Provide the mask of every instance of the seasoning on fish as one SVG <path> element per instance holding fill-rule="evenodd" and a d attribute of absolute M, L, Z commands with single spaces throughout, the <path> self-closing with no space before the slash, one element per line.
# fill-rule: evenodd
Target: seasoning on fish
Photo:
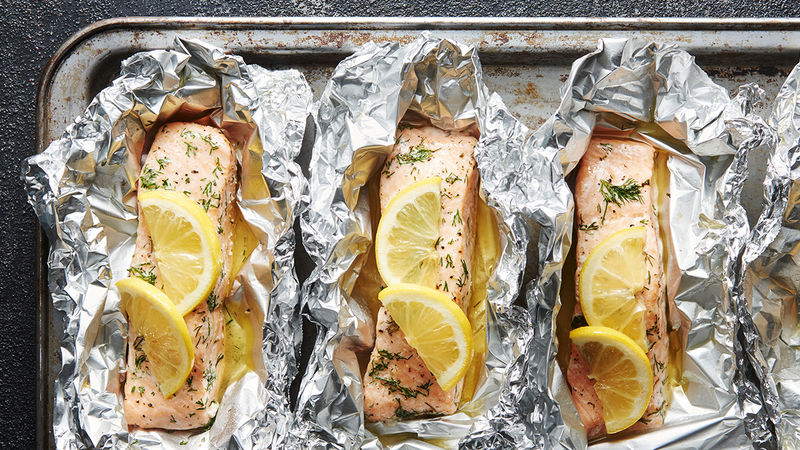
<path fill-rule="evenodd" d="M 666 302 L 664 292 L 664 275 L 659 238 L 659 227 L 655 209 L 654 191 L 652 185 L 656 149 L 647 144 L 630 140 L 595 137 L 591 141 L 578 169 L 575 191 L 575 200 L 578 222 L 576 249 L 577 260 L 576 285 L 579 281 L 582 266 L 594 248 L 618 231 L 632 227 L 645 227 L 646 237 L 644 250 L 647 269 L 647 278 L 643 288 L 635 297 L 643 305 L 647 344 L 647 355 L 653 371 L 653 390 L 648 407 L 641 419 L 629 429 L 648 429 L 662 424 L 665 411 L 665 395 L 664 391 L 668 353 L 668 341 L 666 325 Z M 567 378 L 575 405 L 584 424 L 590 440 L 606 435 L 602 406 L 594 388 L 595 383 L 589 376 L 587 365 L 573 344 L 567 370 Z M 573 316 L 573 329 L 587 324 L 578 300 Z M 575 292 L 580 295 L 579 285 Z"/>
<path fill-rule="evenodd" d="M 165 189 L 181 192 L 197 202 L 206 212 L 216 228 L 222 250 L 222 273 L 208 299 L 184 316 L 195 350 L 194 366 L 183 387 L 171 397 L 164 399 L 149 370 L 149 362 L 141 348 L 142 337 L 129 332 L 126 381 L 124 387 L 124 408 L 127 424 L 146 428 L 158 428 L 179 430 L 196 428 L 210 424 L 216 414 L 221 396 L 221 379 L 225 368 L 224 353 L 224 321 L 222 303 L 230 293 L 235 199 L 237 189 L 235 152 L 219 129 L 192 123 L 175 122 L 164 125 L 157 133 L 140 173 L 139 189 Z M 144 220 L 140 220 L 130 274 L 141 278 L 158 287 L 163 288 L 148 229 Z"/>
<path fill-rule="evenodd" d="M 477 172 L 473 152 L 478 139 L 466 132 L 445 131 L 432 127 L 404 128 L 398 132 L 397 143 L 388 156 L 380 177 L 380 204 L 383 211 L 395 195 L 414 182 L 433 177 L 441 177 L 441 212 L 440 239 L 436 246 L 440 259 L 440 270 L 436 289 L 448 294 L 460 307 L 469 299 L 471 286 L 470 268 L 474 243 L 474 220 L 477 197 Z M 451 414 L 456 412 L 461 384 L 447 391 L 443 391 L 416 351 L 407 342 L 403 333 L 383 306 L 378 313 L 375 344 L 364 377 L 364 404 L 366 421 L 373 422 Z"/>

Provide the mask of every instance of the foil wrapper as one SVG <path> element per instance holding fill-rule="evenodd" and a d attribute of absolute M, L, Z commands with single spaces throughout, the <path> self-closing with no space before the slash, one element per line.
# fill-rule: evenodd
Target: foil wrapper
<path fill-rule="evenodd" d="M 776 134 L 776 142 L 769 157 L 764 184 L 763 208 L 746 246 L 741 267 L 741 285 L 738 293 L 741 305 L 745 339 L 753 348 L 749 355 L 754 374 L 762 383 L 761 397 L 769 409 L 770 415 L 765 422 L 775 427 L 778 443 L 781 448 L 800 448 L 800 333 L 797 300 L 800 293 L 800 265 L 795 250 L 800 242 L 800 189 L 800 64 L 790 74 L 780 90 L 773 105 L 769 121 Z"/>
<path fill-rule="evenodd" d="M 562 90 L 561 102 L 555 114 L 523 143 L 529 154 L 550 155 L 554 185 L 569 192 L 564 180 L 580 162 L 595 126 L 656 145 L 666 156 L 669 184 L 659 206 L 662 229 L 665 235 L 668 317 L 679 351 L 680 375 L 670 389 L 671 397 L 662 428 L 643 433 L 626 433 L 591 444 L 595 448 L 748 448 L 756 444 L 770 445 L 771 433 L 765 425 L 768 410 L 759 394 L 759 381 L 746 375 L 747 349 L 737 337 L 740 329 L 737 305 L 733 298 L 739 260 L 750 229 L 739 199 L 746 173 L 747 152 L 770 147 L 772 133 L 763 120 L 750 113 L 751 103 L 763 94 L 756 85 L 744 85 L 733 99 L 695 64 L 692 56 L 674 47 L 632 39 L 601 39 L 597 49 L 574 63 Z M 571 448 L 587 446 L 586 433 L 572 401 L 564 375 L 556 359 L 558 345 L 570 345 L 556 338 L 556 319 L 563 303 L 559 295 L 560 274 L 572 236 L 574 205 L 566 201 L 567 208 L 550 207 L 548 211 L 554 225 L 539 232 L 561 247 L 539 261 L 538 283 L 524 290 L 535 335 L 511 369 L 497 406 L 489 414 L 488 426 L 476 431 L 462 443 L 467 447 L 506 445 L 541 448 Z M 513 425 L 513 419 L 521 414 L 527 417 L 523 428 Z"/>
<path fill-rule="evenodd" d="M 375 448 L 414 448 L 453 447 L 480 428 L 490 428 L 493 418 L 489 413 L 501 400 L 501 392 L 511 389 L 507 381 L 520 360 L 526 361 L 537 328 L 526 307 L 514 303 L 524 286 L 554 297 L 558 290 L 558 255 L 565 250 L 559 234 L 552 232 L 569 228 L 566 214 L 572 198 L 552 160 L 557 154 L 534 154 L 527 151 L 527 130 L 483 84 L 481 67 L 475 48 L 425 33 L 408 45 L 368 43 L 338 65 L 321 96 L 316 117 L 317 133 L 310 168 L 310 202 L 300 217 L 305 248 L 316 264 L 302 290 L 304 313 L 317 330 L 317 338 L 300 388 L 294 433 L 296 447 Z M 407 112 L 445 130 L 477 126 L 481 136 L 475 152 L 481 183 L 481 195 L 497 217 L 502 253 L 487 287 L 487 350 L 484 375 L 472 400 L 461 405 L 457 413 L 444 417 L 364 424 L 362 375 L 365 369 L 359 364 L 357 353 L 372 349 L 376 327 L 369 309 L 370 300 L 354 287 L 372 249 L 373 229 L 376 225 L 377 191 L 370 191 L 369 181 L 380 169 L 395 142 L 397 125 Z M 522 413 L 504 419 L 522 435 L 525 417 Z M 536 269 L 526 274 L 526 264 Z M 528 387 L 513 386 L 527 392 Z"/>
<path fill-rule="evenodd" d="M 558 292 L 562 271 L 572 237 L 574 208 L 565 178 L 576 168 L 596 127 L 654 144 L 665 156 L 669 179 L 665 195 L 659 199 L 660 223 L 665 239 L 668 315 L 679 357 L 673 358 L 672 367 L 682 367 L 671 392 L 663 427 L 648 432 L 626 433 L 592 443 L 592 448 L 749 448 L 755 445 L 772 446 L 767 417 L 769 408 L 761 398 L 759 380 L 746 374 L 750 368 L 746 345 L 737 338 L 740 330 L 739 311 L 733 295 L 741 255 L 750 229 L 739 199 L 746 173 L 746 153 L 771 147 L 773 134 L 764 121 L 750 113 L 751 103 L 763 94 L 756 85 L 744 85 L 733 99 L 695 64 L 692 56 L 674 47 L 632 39 L 601 39 L 596 50 L 575 61 L 561 92 L 561 102 L 555 114 L 529 137 L 512 136 L 525 155 L 538 155 L 551 164 L 535 167 L 541 176 L 549 175 L 553 189 L 566 198 L 541 210 L 548 220 L 539 220 L 539 258 L 534 281 L 523 288 L 528 314 L 533 335 L 509 370 L 498 403 L 461 444 L 467 448 L 505 447 L 548 448 L 586 448 L 586 435 L 557 357 L 557 347 L 570 345 L 557 339 L 557 317 L 563 304 Z M 523 187 L 514 182 L 504 187 L 511 193 Z M 515 419 L 521 415 L 526 418 L 520 427 Z M 514 196 L 514 201 L 524 203 L 528 199 Z"/>
<path fill-rule="evenodd" d="M 303 331 L 298 309 L 299 285 L 294 269 L 294 222 L 307 192 L 307 183 L 294 159 L 299 153 L 312 103 L 312 93 L 302 74 L 294 70 L 269 71 L 203 42 L 176 38 L 172 49 L 138 53 L 123 61 L 119 78 L 98 94 L 80 117 L 45 151 L 28 159 L 21 168 L 29 199 L 50 241 L 48 285 L 54 308 L 55 340 L 60 341 L 60 363 L 54 384 L 53 431 L 57 448 L 114 448 L 132 444 L 138 448 L 261 448 L 280 445 L 288 437 L 292 418 L 289 406 L 289 387 L 296 374 L 296 358 Z M 137 229 L 135 185 L 148 138 L 165 122 L 201 120 L 219 127 L 236 149 L 242 181 L 236 199 L 245 222 L 258 242 L 236 278 L 230 302 L 242 302 L 251 309 L 251 317 L 263 324 L 261 345 L 254 349 L 255 368 L 227 388 L 211 428 L 192 432 L 128 429 L 123 414 L 120 385 L 125 368 L 127 324 L 119 309 L 119 296 L 113 284 L 128 275 Z"/>

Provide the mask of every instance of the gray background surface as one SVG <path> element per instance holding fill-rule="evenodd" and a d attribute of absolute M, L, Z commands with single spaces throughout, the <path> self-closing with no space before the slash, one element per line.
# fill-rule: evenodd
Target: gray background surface
<path fill-rule="evenodd" d="M 800 3 L 796 0 L 769 0 L 756 2 L 747 0 L 677 0 L 636 2 L 615 0 L 605 2 L 596 0 L 462 0 L 458 2 L 431 1 L 285 0 L 265 1 L 243 0 L 162 1 L 146 0 L 124 2 L 105 0 L 74 1 L 32 0 L 1 0 L 0 41 L 3 54 L 0 58 L 0 147 L 2 151 L 0 162 L 0 448 L 33 448 L 35 435 L 35 403 L 36 333 L 35 320 L 36 270 L 35 247 L 37 228 L 36 220 L 26 201 L 19 175 L 21 160 L 34 153 L 35 93 L 41 72 L 48 59 L 65 40 L 84 26 L 101 19 L 128 15 L 311 16 L 601 16 L 637 17 L 642 16 L 691 17 L 797 17 L 800 13 Z"/>

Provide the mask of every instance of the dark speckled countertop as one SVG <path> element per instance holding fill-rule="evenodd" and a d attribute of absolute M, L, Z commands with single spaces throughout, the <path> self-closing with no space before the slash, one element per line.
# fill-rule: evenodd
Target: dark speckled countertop
<path fill-rule="evenodd" d="M 0 161 L 0 448 L 33 448 L 35 444 L 36 385 L 35 268 L 36 219 L 26 201 L 19 174 L 21 161 L 34 152 L 35 113 L 35 92 L 41 72 L 48 59 L 68 37 L 90 23 L 110 17 L 143 15 L 216 16 L 561 16 L 610 16 L 633 17 L 641 16 L 764 17 L 797 17 L 800 13 L 800 3 L 796 0 L 716 0 L 623 1 L 579 0 L 463 0 L 459 2 L 430 1 L 289 0 L 258 1 L 254 0 L 192 0 L 180 2 L 141 0 L 137 2 L 104 0 L 3 0 L 0 33 L 3 55 L 0 59 L 0 81 L 2 101 L 0 108 L 0 147 L 3 157 Z"/>

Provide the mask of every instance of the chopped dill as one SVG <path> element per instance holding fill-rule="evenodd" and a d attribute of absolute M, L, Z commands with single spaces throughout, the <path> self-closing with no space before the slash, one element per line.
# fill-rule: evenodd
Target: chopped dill
<path fill-rule="evenodd" d="M 181 137 L 185 139 L 188 138 L 196 138 L 197 136 L 195 133 L 187 129 L 184 129 L 180 134 Z"/>
<path fill-rule="evenodd" d="M 605 180 L 600 180 L 600 191 L 603 196 L 605 203 L 601 223 L 603 223 L 605 218 L 608 206 L 611 203 L 621 207 L 625 203 L 635 201 L 642 202 L 641 191 L 641 185 L 632 179 L 629 179 L 621 185 L 614 185 L 610 182 Z"/>
<path fill-rule="evenodd" d="M 223 171 L 222 170 L 219 157 L 216 158 L 216 163 L 215 167 L 212 171 L 212 173 L 216 179 L 218 177 L 218 173 L 217 172 L 221 173 Z"/>
<path fill-rule="evenodd" d="M 220 204 L 220 198 L 219 194 L 214 194 L 209 197 L 211 198 L 202 199 L 200 202 L 201 205 L 207 213 L 210 207 L 219 208 Z M 216 200 L 216 204 L 211 203 L 215 200 Z"/>
<path fill-rule="evenodd" d="M 214 292 L 210 292 L 207 298 L 207 303 L 209 310 L 210 311 L 214 311 L 218 305 L 218 300 L 217 296 Z"/>
<path fill-rule="evenodd" d="M 188 142 L 184 141 L 184 143 L 186 146 L 186 153 L 185 151 L 186 156 L 196 156 L 197 152 L 197 146 L 193 145 Z"/>
<path fill-rule="evenodd" d="M 213 192 L 213 187 L 217 186 L 215 181 L 210 181 L 204 186 L 203 191 L 202 190 L 203 195 L 210 196 Z"/>
<path fill-rule="evenodd" d="M 204 370 L 203 375 L 207 383 L 207 388 L 210 389 L 216 378 L 216 373 L 213 366 L 209 366 Z"/>
<path fill-rule="evenodd" d="M 163 158 L 160 158 L 156 160 L 159 166 L 159 169 L 162 170 L 164 169 L 166 165 L 170 162 L 169 158 L 165 158 L 167 157 Z"/>
<path fill-rule="evenodd" d="M 461 180 L 461 178 L 452 173 L 444 180 L 450 184 L 452 184 L 457 181 Z"/>
<path fill-rule="evenodd" d="M 404 386 L 402 386 L 398 380 L 392 378 L 388 378 L 390 379 L 375 376 L 374 379 L 381 381 L 382 385 L 388 388 L 389 393 L 393 393 L 398 392 L 406 398 L 416 398 L 419 394 L 428 395 L 427 393 L 420 390 L 414 389 L 410 389 Z"/>
<path fill-rule="evenodd" d="M 408 153 L 397 154 L 395 157 L 399 165 L 406 164 L 411 164 L 415 162 L 420 162 L 429 160 L 432 156 L 434 150 L 424 147 L 424 138 L 418 145 L 410 147 Z"/>
<path fill-rule="evenodd" d="M 128 269 L 128 273 L 143 280 L 152 285 L 155 285 L 156 280 L 156 276 L 154 273 L 154 268 L 150 268 L 150 270 L 146 272 L 144 270 L 141 266 L 133 266 Z"/>
<path fill-rule="evenodd" d="M 142 363 L 146 360 L 146 355 L 144 354 L 139 354 L 135 359 L 135 366 L 137 369 L 140 368 Z"/>
<path fill-rule="evenodd" d="M 424 395 L 429 395 L 430 388 L 432 384 L 432 380 L 429 380 L 425 383 L 417 386 L 418 391 L 419 390 L 423 390 L 425 391 Z"/>
<path fill-rule="evenodd" d="M 396 399 L 398 405 L 394 412 L 396 417 L 401 420 L 423 416 L 431 416 L 436 414 L 432 408 L 420 411 L 414 410 L 407 410 L 403 409 L 400 400 Z"/>
<path fill-rule="evenodd" d="M 141 188 L 146 189 L 155 189 L 159 187 L 155 180 L 161 173 L 160 171 L 154 170 L 148 167 L 144 167 L 140 176 L 140 184 Z"/>
<path fill-rule="evenodd" d="M 386 369 L 389 365 L 389 361 L 394 360 L 406 360 L 410 358 L 410 356 L 404 357 L 397 353 L 389 352 L 385 350 L 379 350 L 378 353 L 379 357 L 377 361 L 374 361 L 370 373 L 369 371 L 369 376 L 374 377 L 378 373 Z"/>
<path fill-rule="evenodd" d="M 462 218 L 461 218 L 459 209 L 458 209 L 453 217 L 452 224 L 454 227 L 457 223 L 459 224 L 463 224 Z"/>
<path fill-rule="evenodd" d="M 201 140 L 202 140 L 208 144 L 209 144 L 210 148 L 209 154 L 220 147 L 212 141 L 210 137 L 210 135 L 201 135 Z"/>

